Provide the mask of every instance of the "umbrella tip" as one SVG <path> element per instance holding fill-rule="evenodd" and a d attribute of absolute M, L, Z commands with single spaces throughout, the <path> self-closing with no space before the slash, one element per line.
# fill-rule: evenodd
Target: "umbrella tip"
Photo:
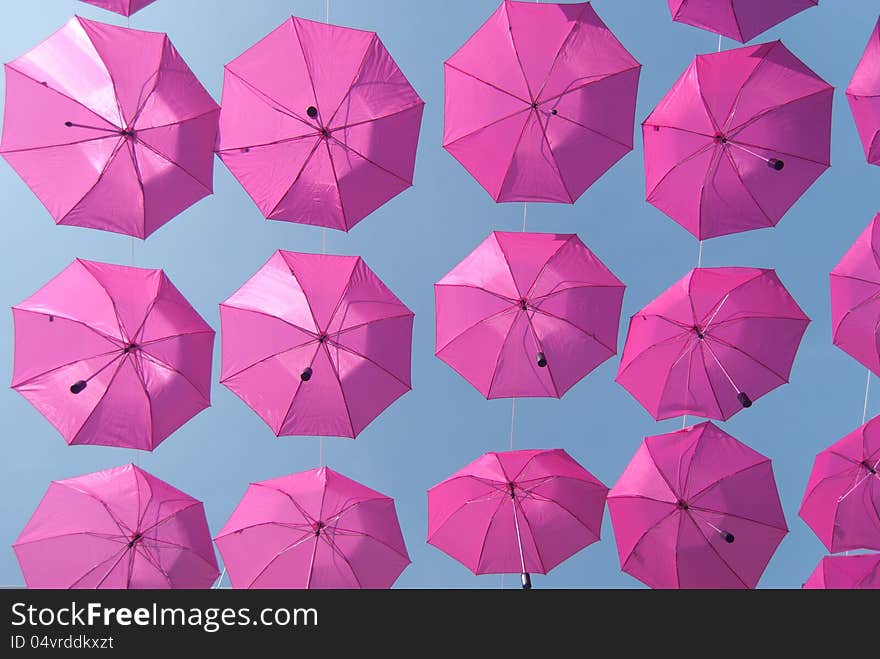
<path fill-rule="evenodd" d="M 522 573 L 521 576 L 522 590 L 528 590 L 532 588 L 530 576 L 528 573 Z"/>
<path fill-rule="evenodd" d="M 306 111 L 307 115 L 311 118 L 313 119 L 317 117 L 318 115 L 318 111 L 316 107 L 314 106 L 309 106 Z"/>
<path fill-rule="evenodd" d="M 733 543 L 735 541 L 735 537 L 732 533 L 725 531 L 720 531 L 720 533 L 725 542 L 729 544 Z"/>
<path fill-rule="evenodd" d="M 542 368 L 546 367 L 548 362 L 544 353 L 539 351 L 537 354 L 537 365 Z"/>
<path fill-rule="evenodd" d="M 780 171 L 784 169 L 785 164 L 783 160 L 778 159 L 774 158 L 770 158 L 767 162 L 769 167 L 776 171 Z"/>
<path fill-rule="evenodd" d="M 79 380 L 69 387 L 72 394 L 78 394 L 82 392 L 87 386 L 87 382 L 83 380 Z"/>
<path fill-rule="evenodd" d="M 311 367 L 306 367 L 302 372 L 300 376 L 301 377 L 301 381 L 306 382 L 310 380 L 312 376 L 313 371 Z"/>
<path fill-rule="evenodd" d="M 752 401 L 749 397 L 745 392 L 737 392 L 737 398 L 743 408 L 748 408 L 752 406 Z"/>
<path fill-rule="evenodd" d="M 65 121 L 64 124 L 67 127 L 72 127 L 73 125 L 74 124 L 70 121 Z"/>

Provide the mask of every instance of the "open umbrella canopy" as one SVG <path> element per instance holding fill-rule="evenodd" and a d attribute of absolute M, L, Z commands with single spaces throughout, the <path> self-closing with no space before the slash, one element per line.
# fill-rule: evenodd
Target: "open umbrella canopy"
<path fill-rule="evenodd" d="M 258 272 L 220 306 L 222 329 L 222 383 L 237 395 L 263 419 L 277 436 L 302 435 L 356 437 L 374 418 L 412 387 L 410 378 L 413 314 L 358 257 L 307 254 L 278 250 Z"/>
<path fill-rule="evenodd" d="M 410 562 L 392 499 L 325 467 L 269 480 L 250 484 L 243 498 L 215 539 L 233 588 L 351 588 L 382 589 L 390 587 Z"/>
<path fill-rule="evenodd" d="M 880 589 L 880 554 L 867 554 L 828 556 L 823 557 L 813 573 L 803 585 L 803 589 L 842 589 L 846 590 L 861 589 Z"/>
<path fill-rule="evenodd" d="M 81 1 L 122 15 L 127 17 L 132 15 L 156 1 L 154 0 L 81 0 Z"/>
<path fill-rule="evenodd" d="M 832 98 L 833 88 L 801 62 L 779 41 L 698 56 L 643 123 L 647 200 L 701 240 L 742 231 L 775 226 L 794 203 L 830 165 Z"/>
<path fill-rule="evenodd" d="M 878 332 L 880 325 L 880 249 L 880 213 L 869 224 L 832 271 L 830 277 L 833 343 L 873 372 L 880 375 L 880 346 Z"/>
<path fill-rule="evenodd" d="M 723 35 L 743 43 L 749 41 L 763 32 L 803 10 L 819 5 L 819 0 L 667 0 L 673 20 Z"/>
<path fill-rule="evenodd" d="M 292 17 L 225 67 L 218 149 L 219 156 L 267 218 L 316 225 L 347 231 L 379 207 L 412 185 L 423 103 L 375 33 Z"/>
<path fill-rule="evenodd" d="M 810 321 L 782 284 L 773 270 L 752 268 L 696 268 L 632 317 L 616 380 L 635 397 L 656 420 L 686 415 L 725 420 L 773 389 L 787 382 L 801 339 Z"/>
<path fill-rule="evenodd" d="M 194 76 L 165 34 L 128 29 L 76 17 L 33 50 L 6 65 L 6 103 L 0 152 L 36 195 L 58 224 L 93 228 L 145 238 L 185 209 L 212 192 L 214 147 L 219 107 Z"/>
<path fill-rule="evenodd" d="M 521 573 L 524 587 L 530 587 L 529 573 L 545 574 L 578 551 L 599 540 L 608 488 L 561 449 L 546 450 L 522 450 L 485 454 L 428 491 L 428 543 L 450 555 L 476 574 L 499 573 Z"/>
<path fill-rule="evenodd" d="M 875 165 L 880 165 L 880 21 L 879 19 L 846 92 L 848 100 L 868 162 Z"/>
<path fill-rule="evenodd" d="M 512 397 L 561 397 L 566 391 L 616 352 L 619 321 L 625 285 L 573 234 L 514 233 L 494 232 L 435 286 L 436 312 L 436 355 L 456 370 L 487 398 Z"/>
<path fill-rule="evenodd" d="M 38 507 L 13 546 L 28 587 L 42 589 L 208 589 L 219 575 L 213 547 L 202 503 L 136 466 L 130 464 L 78 477 L 52 482 Z"/>
<path fill-rule="evenodd" d="M 495 12 L 445 64 L 446 89 L 443 145 L 474 177 L 497 202 L 522 201 L 574 203 L 588 187 L 633 148 L 633 130 L 640 66 L 600 19 L 589 2 L 566 4 L 504 1 Z"/>
<path fill-rule="evenodd" d="M 13 307 L 15 330 L 15 354 L 12 386 L 55 426 L 69 444 L 94 444 L 151 450 L 201 410 L 210 405 L 210 395 L 214 331 L 191 306 L 161 270 L 127 267 L 77 259 L 27 300 Z"/>
<path fill-rule="evenodd" d="M 769 459 L 751 449 L 707 421 L 675 432 L 646 438 L 607 497 L 622 569 L 653 588 L 755 588 L 777 546 L 788 532 Z"/>
<path fill-rule="evenodd" d="M 817 455 L 800 508 L 799 514 L 830 552 L 834 553 L 858 549 L 880 550 L 880 417 L 875 417 Z"/>

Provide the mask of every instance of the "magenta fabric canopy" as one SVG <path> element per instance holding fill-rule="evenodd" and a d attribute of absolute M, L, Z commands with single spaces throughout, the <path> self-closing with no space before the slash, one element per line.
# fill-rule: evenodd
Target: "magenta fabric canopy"
<path fill-rule="evenodd" d="M 802 518 L 831 553 L 860 549 L 880 550 L 880 453 L 880 417 L 875 417 L 819 453 L 816 457 L 799 512 Z"/>
<path fill-rule="evenodd" d="M 627 338 L 616 379 L 657 420 L 686 415 L 725 420 L 773 389 L 787 382 L 801 339 L 810 321 L 782 284 L 773 270 L 752 268 L 696 268 L 631 317 Z"/>
<path fill-rule="evenodd" d="M 862 232 L 838 264 L 833 268 L 830 277 L 833 343 L 874 373 L 880 375 L 880 346 L 878 342 L 878 327 L 880 323 L 880 245 L 880 214 L 878 214 Z"/>
<path fill-rule="evenodd" d="M 744 43 L 801 11 L 819 5 L 818 0 L 667 0 L 673 20 L 720 34 Z"/>
<path fill-rule="evenodd" d="M 522 450 L 485 454 L 428 491 L 428 543 L 442 550 L 476 574 L 520 573 L 524 589 L 531 587 L 530 573 L 545 574 L 574 554 L 600 539 L 607 487 L 561 449 L 546 450 Z"/>
<path fill-rule="evenodd" d="M 879 19 L 846 92 L 848 100 L 868 162 L 875 165 L 880 165 L 880 21 Z"/>
<path fill-rule="evenodd" d="M 27 300 L 13 307 L 15 330 L 15 355 L 12 386 L 55 426 L 69 444 L 94 444 L 151 450 L 210 403 L 214 331 L 191 306 L 161 270 L 127 267 L 77 259 Z"/>
<path fill-rule="evenodd" d="M 738 232 L 774 226 L 830 164 L 833 88 L 793 55 L 780 41 L 698 56 L 643 123 L 646 199 L 700 240 Z"/>
<path fill-rule="evenodd" d="M 566 4 L 504 1 L 480 29 L 445 63 L 444 148 L 463 165 L 497 202 L 522 201 L 574 203 L 588 187 L 633 148 L 633 131 L 640 66 L 597 15 L 589 2 Z"/>
<path fill-rule="evenodd" d="M 81 1 L 113 12 L 128 17 L 156 1 L 157 0 L 79 0 Z"/>
<path fill-rule="evenodd" d="M 6 65 L 6 103 L 0 152 L 45 206 L 57 224 L 93 228 L 145 238 L 194 203 L 212 193 L 214 146 L 220 109 L 192 73 L 165 34 L 128 29 L 76 17 L 34 49 Z"/>
<path fill-rule="evenodd" d="M 488 398 L 515 397 L 561 397 L 566 391 L 616 352 L 620 314 L 625 285 L 573 234 L 514 233 L 494 232 L 435 286 L 436 316 L 436 354 Z"/>
<path fill-rule="evenodd" d="M 234 588 L 288 588 L 307 589 L 348 588 L 389 589 L 410 562 L 399 525 L 393 500 L 328 468 L 324 467 L 249 485 L 244 496 L 215 540 Z"/>
<path fill-rule="evenodd" d="M 13 546 L 28 588 L 50 589 L 209 589 L 219 574 L 202 503 L 136 466 L 130 464 L 73 478 L 52 482 L 39 505 Z"/>
<path fill-rule="evenodd" d="M 777 490 L 770 460 L 708 422 L 674 432 L 646 438 L 607 497 L 622 569 L 652 588 L 713 588 L 755 588 L 771 557 L 788 531 Z"/>
<path fill-rule="evenodd" d="M 293 17 L 225 66 L 218 155 L 267 218 L 333 228 L 346 231 L 412 184 L 423 103 L 375 33 L 336 26 Z"/>
<path fill-rule="evenodd" d="M 823 557 L 815 570 L 803 585 L 803 589 L 840 589 L 844 590 L 863 589 L 880 589 L 880 553 L 867 554 L 828 556 Z"/>
<path fill-rule="evenodd" d="M 222 365 L 221 382 L 252 408 L 278 436 L 330 436 L 354 438 L 389 405 L 412 388 L 410 379 L 413 314 L 380 280 L 359 257 L 308 254 L 278 250 L 258 272 L 220 306 L 222 329 Z"/>

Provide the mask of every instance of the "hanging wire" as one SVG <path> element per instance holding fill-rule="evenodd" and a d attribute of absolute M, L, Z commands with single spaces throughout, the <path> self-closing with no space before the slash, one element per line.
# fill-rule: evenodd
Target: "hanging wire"
<path fill-rule="evenodd" d="M 867 377 L 865 390 L 863 410 L 862 419 L 862 426 L 865 423 L 867 415 L 867 410 L 869 398 L 869 393 L 871 378 L 871 373 L 870 369 L 867 369 Z"/>
<path fill-rule="evenodd" d="M 226 567 L 225 564 L 219 578 L 213 587 L 215 589 L 219 589 L 221 586 L 223 579 L 226 574 Z"/>
<path fill-rule="evenodd" d="M 522 232 L 526 232 L 527 212 L 527 202 L 524 202 L 523 209 L 523 217 Z"/>
<path fill-rule="evenodd" d="M 723 38 L 721 34 L 719 34 L 718 37 L 718 41 L 717 52 L 721 52 L 722 48 L 722 38 Z"/>
<path fill-rule="evenodd" d="M 703 243 L 702 239 L 699 241 L 698 256 L 697 266 L 698 268 L 702 267 L 703 244 Z"/>

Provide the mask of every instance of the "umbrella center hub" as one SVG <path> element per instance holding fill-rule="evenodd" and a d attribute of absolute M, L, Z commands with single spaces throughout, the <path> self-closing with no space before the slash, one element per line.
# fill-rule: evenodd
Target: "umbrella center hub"
<path fill-rule="evenodd" d="M 531 104 L 531 108 L 537 110 L 538 106 L 538 102 L 537 101 L 533 101 Z"/>
<path fill-rule="evenodd" d="M 130 342 L 125 346 L 123 350 L 123 354 L 128 354 L 139 349 L 139 345 L 138 344 L 134 342 Z"/>
<path fill-rule="evenodd" d="M 687 502 L 683 500 L 679 500 L 677 503 L 678 508 L 684 511 L 686 511 L 690 508 Z"/>
<path fill-rule="evenodd" d="M 877 474 L 877 471 L 875 467 L 874 468 L 866 458 L 865 460 L 863 460 L 861 464 L 872 474 Z"/>
<path fill-rule="evenodd" d="M 317 339 L 319 343 L 324 343 L 327 341 L 328 337 L 327 333 L 322 331 L 318 334 Z"/>
<path fill-rule="evenodd" d="M 325 527 L 326 526 L 323 521 L 319 521 L 314 524 L 314 533 L 316 537 L 320 536 L 321 532 Z"/>
<path fill-rule="evenodd" d="M 128 548 L 133 548 L 137 543 L 141 541 L 142 537 L 142 533 L 135 533 L 137 534 L 133 535 L 128 544 Z"/>
<path fill-rule="evenodd" d="M 703 330 L 700 326 L 694 324 L 693 328 L 692 328 L 696 335 L 699 340 L 703 340 L 705 338 L 705 334 Z"/>
<path fill-rule="evenodd" d="M 719 133 L 714 136 L 714 140 L 716 143 L 723 144 L 727 144 L 729 140 L 727 136 L 722 133 Z"/>
<path fill-rule="evenodd" d="M 521 298 L 518 302 L 519 307 L 522 311 L 526 311 L 528 308 L 528 300 L 525 298 Z"/>
<path fill-rule="evenodd" d="M 509 496 L 513 499 L 514 499 L 516 495 L 515 490 L 516 487 L 514 482 L 508 482 L 507 485 Z"/>
<path fill-rule="evenodd" d="M 121 130 L 119 134 L 127 139 L 134 137 L 135 133 L 136 132 L 132 129 L 126 128 L 122 130 Z"/>

